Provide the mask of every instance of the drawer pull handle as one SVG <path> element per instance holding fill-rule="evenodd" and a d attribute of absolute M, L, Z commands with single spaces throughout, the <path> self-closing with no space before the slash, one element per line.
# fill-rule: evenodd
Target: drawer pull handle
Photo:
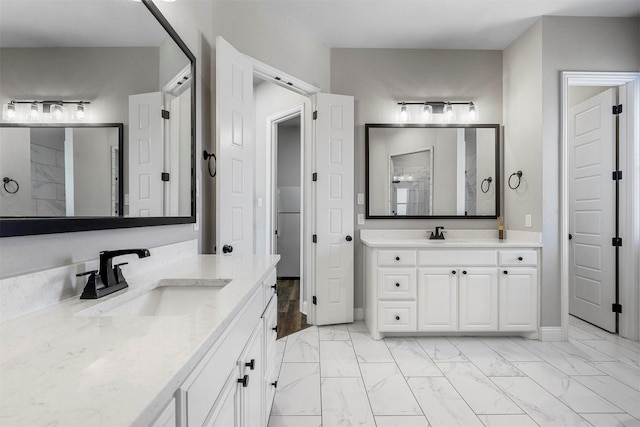
<path fill-rule="evenodd" d="M 251 359 L 251 361 L 246 363 L 245 362 L 245 367 L 249 367 L 251 371 L 255 369 L 255 359 Z"/>
<path fill-rule="evenodd" d="M 509 273 L 507 272 L 509 271 L 505 270 L 504 269 L 503 274 L 507 275 Z"/>
<path fill-rule="evenodd" d="M 456 273 L 455 269 L 454 271 L 453 269 L 451 273 L 455 275 Z"/>
<path fill-rule="evenodd" d="M 278 381 L 277 380 L 273 382 L 270 384 L 275 388 L 277 388 Z"/>
<path fill-rule="evenodd" d="M 249 379 L 249 375 L 244 375 L 243 378 L 238 379 L 237 382 L 241 384 L 242 384 L 243 387 L 248 387 Z"/>
<path fill-rule="evenodd" d="M 396 261 L 399 261 L 400 259 L 399 255 L 398 257 L 397 255 L 395 258 Z"/>
<path fill-rule="evenodd" d="M 395 318 L 397 321 L 401 319 L 399 318 L 401 317 L 397 316 Z"/>
<path fill-rule="evenodd" d="M 271 285 L 271 289 L 273 289 L 275 293 L 276 292 L 277 294 L 277 283 L 273 285 Z"/>
<path fill-rule="evenodd" d="M 521 256 L 519 257 L 518 258 L 519 261 L 523 261 L 523 257 Z"/>
<path fill-rule="evenodd" d="M 396 287 L 400 287 L 400 284 L 398 283 L 395 284 Z"/>
<path fill-rule="evenodd" d="M 464 269 L 462 273 L 465 275 L 467 274 L 467 271 L 465 270 Z"/>
<path fill-rule="evenodd" d="M 277 333 L 278 331 L 278 325 L 274 326 L 276 327 L 272 327 L 272 330 Z"/>

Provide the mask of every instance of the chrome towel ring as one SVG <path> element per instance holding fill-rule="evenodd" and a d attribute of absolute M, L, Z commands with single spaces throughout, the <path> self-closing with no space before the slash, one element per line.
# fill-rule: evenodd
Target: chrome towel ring
<path fill-rule="evenodd" d="M 5 191 L 10 194 L 14 194 L 18 192 L 20 187 L 18 182 L 15 180 L 8 177 L 3 177 L 3 186 Z M 15 184 L 15 189 L 11 189 L 11 183 Z"/>

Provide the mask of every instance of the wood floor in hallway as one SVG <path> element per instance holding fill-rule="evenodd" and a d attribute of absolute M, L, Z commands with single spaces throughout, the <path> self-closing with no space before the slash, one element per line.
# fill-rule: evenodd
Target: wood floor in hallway
<path fill-rule="evenodd" d="M 296 279 L 278 279 L 277 283 L 278 291 L 278 339 L 282 338 L 311 326 L 306 321 L 306 315 L 300 313 L 300 281 Z"/>

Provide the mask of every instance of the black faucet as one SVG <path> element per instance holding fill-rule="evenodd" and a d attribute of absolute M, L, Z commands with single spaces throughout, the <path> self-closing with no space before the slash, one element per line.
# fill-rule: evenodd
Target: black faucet
<path fill-rule="evenodd" d="M 77 276 L 89 275 L 89 278 L 80 298 L 81 299 L 97 299 L 127 287 L 129 287 L 124 277 L 120 267 L 129 263 L 121 263 L 113 266 L 112 261 L 114 257 L 130 254 L 134 254 L 141 258 L 150 256 L 149 249 L 123 249 L 125 250 L 104 251 L 100 252 L 100 269 L 79 274 Z"/>
<path fill-rule="evenodd" d="M 430 236 L 429 239 L 432 240 L 443 240 L 445 239 L 444 235 L 441 230 L 445 229 L 444 228 L 443 226 L 436 226 L 435 228 L 435 232 L 432 231 Z"/>

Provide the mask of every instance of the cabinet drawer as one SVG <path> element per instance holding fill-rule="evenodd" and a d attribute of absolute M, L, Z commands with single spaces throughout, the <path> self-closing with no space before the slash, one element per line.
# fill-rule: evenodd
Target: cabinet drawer
<path fill-rule="evenodd" d="M 412 301 L 397 301 L 391 302 L 383 301 L 378 303 L 378 329 L 382 332 L 409 332 L 416 331 L 416 302 Z"/>
<path fill-rule="evenodd" d="M 459 250 L 446 250 L 420 251 L 418 255 L 419 266 L 433 266 L 435 267 L 446 266 L 497 266 L 497 251 L 489 250 L 485 251 L 473 250 Z"/>
<path fill-rule="evenodd" d="M 537 251 L 533 250 L 523 250 L 519 251 L 515 250 L 511 250 L 507 251 L 499 251 L 499 261 L 500 265 L 507 266 L 537 266 Z"/>
<path fill-rule="evenodd" d="M 416 266 L 416 251 L 398 250 L 380 250 L 378 253 L 378 266 Z"/>
<path fill-rule="evenodd" d="M 381 299 L 416 299 L 416 268 L 378 268 L 378 297 Z"/>
<path fill-rule="evenodd" d="M 277 298 L 272 298 L 263 315 L 264 323 L 265 354 L 265 365 L 269 365 L 275 359 L 277 332 Z"/>

